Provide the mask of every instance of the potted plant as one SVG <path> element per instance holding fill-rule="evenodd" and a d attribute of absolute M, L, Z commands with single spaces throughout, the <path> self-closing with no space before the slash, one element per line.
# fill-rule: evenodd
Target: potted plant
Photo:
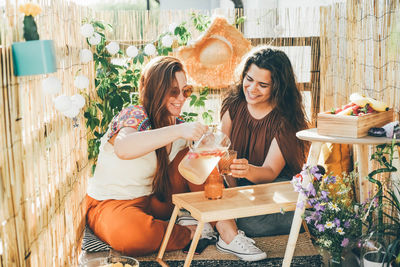
<path fill-rule="evenodd" d="M 21 76 L 43 74 L 56 72 L 56 64 L 54 44 L 52 40 L 39 40 L 39 35 L 37 31 L 37 26 L 34 17 L 41 12 L 41 8 L 37 4 L 31 3 L 27 3 L 19 6 L 19 11 L 25 14 L 23 24 L 23 36 L 26 42 L 17 42 L 12 44 L 12 50 L 14 69 L 14 74 L 17 76 Z"/>
<path fill-rule="evenodd" d="M 355 172 L 348 174 L 343 174 L 341 178 L 330 174 L 325 174 L 325 169 L 321 166 L 309 166 L 305 165 L 302 172 L 293 177 L 292 183 L 296 191 L 307 196 L 307 203 L 299 203 L 307 206 L 304 218 L 308 225 L 311 233 L 320 247 L 326 249 L 331 254 L 330 266 L 342 266 L 342 256 L 343 250 L 349 246 L 353 240 L 358 239 L 361 234 L 362 220 L 365 208 L 354 200 L 354 196 L 352 183 L 356 175 Z M 303 185 L 303 178 L 307 176 L 310 177 L 312 182 L 307 185 Z"/>
<path fill-rule="evenodd" d="M 400 190 L 398 186 L 394 184 L 392 189 L 387 191 L 387 195 L 384 197 L 392 208 L 391 211 L 393 212 L 390 214 L 384 212 L 384 214 L 389 220 L 389 222 L 385 228 L 385 235 L 389 237 L 389 241 L 386 249 L 386 253 L 388 260 L 393 258 L 392 265 L 395 266 L 400 266 L 400 196 Z"/>
<path fill-rule="evenodd" d="M 378 180 L 373 177 L 380 173 L 389 173 L 396 172 L 397 168 L 393 166 L 393 157 L 396 146 L 400 146 L 400 143 L 396 143 L 394 138 L 392 144 L 381 144 L 376 147 L 376 151 L 372 154 L 371 158 L 379 163 L 381 167 L 368 174 L 368 180 L 377 185 L 377 192 L 374 197 L 376 210 L 377 212 L 376 217 L 365 221 L 367 227 L 366 234 L 362 241 L 363 251 L 362 259 L 364 267 L 369 267 L 382 266 L 382 264 L 389 264 L 395 257 L 399 262 L 400 242 L 400 222 L 398 217 L 400 209 L 398 195 L 398 187 L 394 184 L 388 187 L 385 194 L 383 193 L 384 185 Z M 385 210 L 386 207 L 392 208 L 393 214 L 389 214 Z"/>

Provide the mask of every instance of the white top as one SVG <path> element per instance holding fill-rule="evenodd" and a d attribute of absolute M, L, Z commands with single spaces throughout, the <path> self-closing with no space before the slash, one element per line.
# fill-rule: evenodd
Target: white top
<path fill-rule="evenodd" d="M 109 199 L 124 200 L 129 200 L 151 194 L 152 190 L 152 183 L 157 164 L 157 159 L 155 150 L 139 158 L 128 160 L 121 160 L 114 152 L 114 148 L 108 141 L 109 131 L 101 139 L 100 151 L 94 176 L 95 177 L 89 178 L 87 192 L 89 196 L 97 200 L 105 200 Z M 172 161 L 180 150 L 184 149 L 188 143 L 183 139 L 179 139 L 172 143 L 171 151 L 169 155 L 169 160 Z"/>

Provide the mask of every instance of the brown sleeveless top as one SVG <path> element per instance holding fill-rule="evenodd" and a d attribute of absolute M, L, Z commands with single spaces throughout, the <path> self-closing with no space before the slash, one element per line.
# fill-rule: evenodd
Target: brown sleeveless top
<path fill-rule="evenodd" d="M 272 141 L 275 137 L 285 160 L 286 164 L 278 177 L 291 180 L 294 175 L 300 172 L 305 159 L 304 154 L 299 144 L 300 140 L 295 136 L 296 130 L 288 123 L 284 117 L 280 115 L 276 109 L 272 110 L 271 112 L 261 119 L 255 119 L 249 112 L 247 106 L 247 102 L 243 100 L 238 100 L 229 107 L 229 114 L 232 122 L 232 126 L 230 136 L 232 143 L 232 148 L 237 151 L 237 158 L 246 158 L 250 164 L 257 166 L 262 166 L 270 147 Z M 238 179 L 238 185 L 247 185 L 252 183 L 246 179 Z"/>

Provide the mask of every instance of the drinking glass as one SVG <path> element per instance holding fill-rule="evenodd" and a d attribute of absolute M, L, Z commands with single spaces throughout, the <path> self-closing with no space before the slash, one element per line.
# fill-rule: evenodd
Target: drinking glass
<path fill-rule="evenodd" d="M 219 170 L 222 175 L 231 175 L 232 173 L 230 167 L 230 166 L 233 162 L 234 161 L 232 160 L 237 158 L 237 151 L 233 150 L 227 150 L 223 155 L 220 160 L 218 164 Z"/>

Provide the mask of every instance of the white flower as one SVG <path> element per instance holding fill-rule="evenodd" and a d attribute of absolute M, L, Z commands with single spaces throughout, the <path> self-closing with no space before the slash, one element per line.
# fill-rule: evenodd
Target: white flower
<path fill-rule="evenodd" d="M 56 77 L 52 76 L 47 78 L 42 81 L 42 90 L 44 94 L 49 95 L 53 95 L 59 93 L 61 90 L 62 86 L 61 81 Z"/>
<path fill-rule="evenodd" d="M 340 212 L 340 208 L 335 204 L 331 202 L 330 201 L 328 205 L 331 210 L 334 210 L 338 212 L 339 210 Z"/>
<path fill-rule="evenodd" d="M 178 25 L 177 23 L 171 23 L 168 28 L 170 32 L 174 34 L 175 30 Z"/>
<path fill-rule="evenodd" d="M 170 35 L 166 35 L 162 37 L 161 42 L 164 47 L 171 47 L 173 43 L 173 39 Z"/>
<path fill-rule="evenodd" d="M 279 24 L 280 25 L 276 25 L 274 29 L 274 32 L 276 36 L 281 36 L 283 34 L 285 30 L 283 26 Z"/>
<path fill-rule="evenodd" d="M 80 109 L 77 108 L 73 106 L 71 108 L 61 113 L 65 116 L 69 118 L 73 118 L 77 116 L 79 114 L 80 110 Z"/>
<path fill-rule="evenodd" d="M 328 229 L 332 229 L 335 225 L 333 222 L 329 221 L 325 223 L 325 227 Z"/>
<path fill-rule="evenodd" d="M 97 33 L 95 32 L 88 40 L 89 44 L 94 45 L 98 45 L 101 41 L 101 36 Z"/>
<path fill-rule="evenodd" d="M 133 58 L 137 56 L 138 54 L 138 48 L 137 50 L 136 46 L 129 46 L 126 50 L 126 52 L 127 56 Z"/>
<path fill-rule="evenodd" d="M 94 27 L 90 24 L 85 24 L 81 26 L 80 31 L 82 35 L 86 38 L 87 38 L 91 37 L 94 33 Z"/>
<path fill-rule="evenodd" d="M 340 234 L 340 235 L 344 235 L 346 233 L 342 230 L 344 229 L 340 227 L 336 229 L 336 232 Z"/>
<path fill-rule="evenodd" d="M 155 55 L 156 53 L 156 49 L 154 45 L 152 44 L 147 44 L 144 49 L 144 53 L 149 56 Z"/>
<path fill-rule="evenodd" d="M 327 239 L 324 239 L 322 243 L 323 243 L 324 246 L 329 248 L 332 244 L 332 241 Z"/>
<path fill-rule="evenodd" d="M 93 60 L 93 56 L 92 52 L 88 49 L 82 49 L 80 52 L 80 61 L 83 63 L 87 63 Z"/>
<path fill-rule="evenodd" d="M 84 89 L 89 87 L 89 80 L 86 76 L 82 75 L 80 75 L 75 78 L 74 83 L 75 87 L 79 88 L 80 89 Z"/>
<path fill-rule="evenodd" d="M 58 111 L 63 112 L 68 110 L 72 108 L 72 102 L 69 96 L 61 95 L 59 96 L 58 96 L 54 99 L 54 103 L 55 107 Z"/>
<path fill-rule="evenodd" d="M 85 99 L 82 95 L 78 94 L 74 94 L 76 95 L 71 96 L 70 101 L 71 99 L 72 104 L 75 108 L 80 109 L 85 105 Z"/>
<path fill-rule="evenodd" d="M 110 55 L 114 55 L 119 52 L 119 44 L 116 42 L 110 42 L 106 47 L 106 48 Z"/>

